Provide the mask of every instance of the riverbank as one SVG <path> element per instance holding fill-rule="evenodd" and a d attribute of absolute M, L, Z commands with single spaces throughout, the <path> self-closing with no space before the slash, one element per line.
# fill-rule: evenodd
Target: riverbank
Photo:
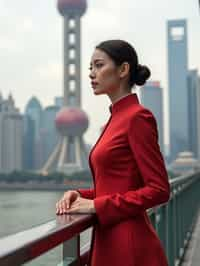
<path fill-rule="evenodd" d="M 46 191 L 63 191 L 71 189 L 86 188 L 92 187 L 90 182 L 80 181 L 70 181 L 63 183 L 56 183 L 51 181 L 47 182 L 48 181 L 40 182 L 35 181 L 19 182 L 9 182 L 1 181 L 0 184 L 0 190 L 34 190 L 41 191 L 39 190 Z"/>

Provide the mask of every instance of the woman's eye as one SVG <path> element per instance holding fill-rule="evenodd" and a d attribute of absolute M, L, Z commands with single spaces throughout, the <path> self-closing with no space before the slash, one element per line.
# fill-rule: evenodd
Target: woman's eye
<path fill-rule="evenodd" d="M 96 67 L 99 68 L 103 66 L 103 64 L 96 64 Z"/>
<path fill-rule="evenodd" d="M 96 67 L 97 69 L 102 67 L 104 65 L 102 63 L 98 63 L 93 66 L 93 67 L 91 66 L 88 68 L 91 72 L 93 68 L 95 69 Z"/>

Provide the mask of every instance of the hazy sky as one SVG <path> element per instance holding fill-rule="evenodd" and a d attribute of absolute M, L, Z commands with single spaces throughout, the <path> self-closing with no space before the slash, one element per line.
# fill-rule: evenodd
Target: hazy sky
<path fill-rule="evenodd" d="M 136 0 L 89 0 L 87 13 L 82 18 L 82 107 L 88 114 L 90 121 L 90 126 L 85 136 L 86 141 L 90 143 L 94 143 L 98 136 L 100 127 L 106 122 L 109 117 L 109 112 L 108 108 L 110 102 L 106 95 L 97 96 L 93 94 L 88 77 L 88 69 L 91 55 L 96 44 L 104 39 L 117 38 L 124 39 L 132 43 L 139 55 L 140 63 L 148 65 L 151 69 L 152 73 L 152 80 L 160 80 L 164 90 L 164 106 L 166 121 L 165 138 L 165 142 L 168 143 L 168 125 L 167 106 L 168 102 L 167 91 L 167 55 L 166 22 L 169 19 L 179 19 L 186 18 L 188 21 L 188 30 L 189 68 L 200 68 L 200 58 L 199 54 L 200 40 L 200 17 L 198 5 L 198 0 Z M 11 92 L 15 99 L 16 105 L 23 112 L 27 101 L 34 95 L 40 99 L 43 107 L 53 104 L 54 96 L 62 96 L 63 86 L 62 58 L 63 38 L 62 31 L 63 21 L 56 8 L 57 1 L 53 0 L 43 0 L 39 1 L 31 0 L 0 0 L 0 15 L 1 19 L 0 28 L 0 90 L 4 98 Z"/>

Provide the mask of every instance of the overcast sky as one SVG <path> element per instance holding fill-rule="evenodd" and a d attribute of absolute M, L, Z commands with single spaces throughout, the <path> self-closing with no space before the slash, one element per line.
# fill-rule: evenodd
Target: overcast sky
<path fill-rule="evenodd" d="M 117 38 L 124 39 L 132 43 L 139 55 L 140 63 L 148 65 L 151 69 L 152 73 L 152 80 L 160 80 L 161 84 L 164 89 L 164 107 L 166 120 L 165 137 L 165 142 L 169 143 L 168 134 L 168 121 L 167 110 L 168 104 L 167 89 L 167 54 L 166 23 L 168 19 L 179 19 L 186 18 L 188 21 L 188 28 L 189 68 L 196 68 L 200 69 L 200 57 L 199 53 L 200 41 L 200 18 L 198 4 L 198 0 L 122 0 L 89 0 L 87 13 L 82 18 L 82 107 L 88 114 L 90 121 L 90 125 L 85 137 L 86 141 L 93 144 L 99 135 L 99 129 L 107 120 L 109 116 L 109 112 L 108 107 L 110 102 L 106 95 L 97 96 L 93 94 L 88 77 L 88 70 L 90 59 L 94 46 L 104 39 Z M 17 108 L 18 106 L 23 114 L 27 102 L 33 95 L 39 98 L 43 107 L 53 104 L 54 96 L 61 96 L 63 91 L 62 55 L 63 41 L 62 29 L 63 21 L 56 8 L 57 1 L 53 0 L 43 0 L 39 1 L 31 0 L 0 0 L 0 15 L 1 19 L 0 28 L 0 90 L 4 98 L 7 97 L 10 91 L 14 95 Z"/>

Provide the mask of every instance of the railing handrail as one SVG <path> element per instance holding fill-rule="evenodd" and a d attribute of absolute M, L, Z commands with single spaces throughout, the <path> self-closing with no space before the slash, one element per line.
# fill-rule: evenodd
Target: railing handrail
<path fill-rule="evenodd" d="M 8 265 L 13 265 L 7 262 L 16 262 L 16 258 L 18 263 L 14 265 L 20 265 L 37 257 L 43 253 L 59 245 L 84 231 L 94 225 L 96 220 L 95 215 L 89 214 L 75 214 L 71 215 L 67 215 L 57 216 L 56 219 L 49 222 L 21 232 L 0 239 L 0 262 L 1 266 Z M 194 178 L 195 179 L 200 177 L 200 173 L 196 172 L 174 178 L 170 182 L 171 187 L 178 184 L 186 183 L 186 181 L 190 181 Z M 149 209 L 148 212 L 153 212 L 155 209 Z"/>
<path fill-rule="evenodd" d="M 33 228 L 15 234 L 10 236 L 4 237 L 0 239 L 0 265 L 12 265 L 7 262 L 16 262 L 18 263 L 13 265 L 20 265 L 37 257 L 43 253 L 57 246 L 70 239 L 74 236 L 79 234 L 83 231 L 89 228 L 95 221 L 94 215 L 86 214 L 76 214 L 72 215 L 67 215 L 57 216 L 56 219 L 49 222 Z"/>
<path fill-rule="evenodd" d="M 175 185 L 183 182 L 187 180 L 191 180 L 192 177 L 196 177 L 199 178 L 200 174 L 200 172 L 195 172 L 192 170 L 191 172 L 187 172 L 187 173 L 171 179 L 169 182 L 170 182 L 170 185 L 171 187 Z"/>

